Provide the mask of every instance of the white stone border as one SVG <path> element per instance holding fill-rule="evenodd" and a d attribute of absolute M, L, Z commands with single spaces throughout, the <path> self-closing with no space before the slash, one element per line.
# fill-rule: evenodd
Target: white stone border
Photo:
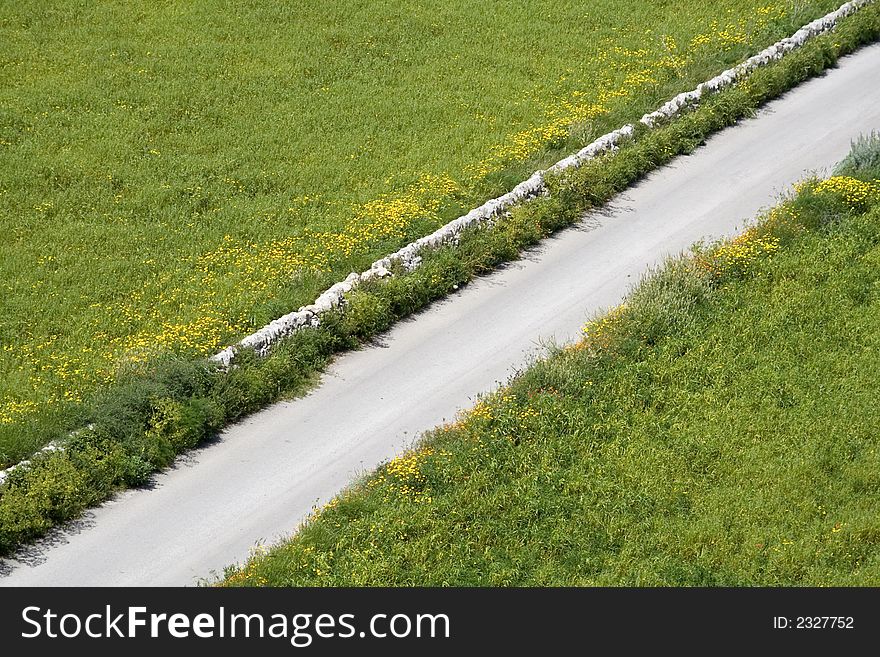
<path fill-rule="evenodd" d="M 619 142 L 632 136 L 634 127 L 628 124 L 604 135 L 576 153 L 561 160 L 545 170 L 537 171 L 506 194 L 491 200 L 450 222 L 428 235 L 373 263 L 370 268 L 359 274 L 354 272 L 322 293 L 313 303 L 281 317 L 212 356 L 210 360 L 227 368 L 236 354 L 243 349 L 253 349 L 259 356 L 265 356 L 278 341 L 299 330 L 319 326 L 321 314 L 343 305 L 344 295 L 363 282 L 392 275 L 389 267 L 398 262 L 407 272 L 416 269 L 421 263 L 420 251 L 455 242 L 467 227 L 490 224 L 500 213 L 518 202 L 545 192 L 544 175 L 580 166 L 602 152 L 616 149 Z M 805 25 L 791 36 L 781 40 L 736 66 L 699 85 L 693 90 L 679 94 L 655 111 L 644 115 L 639 122 L 650 128 L 679 114 L 684 110 L 698 104 L 704 94 L 713 93 L 731 85 L 752 71 L 780 59 L 788 52 L 801 46 L 809 40 L 833 28 L 840 20 L 876 0 L 851 0 L 832 12 Z M 13 470 L 30 462 L 25 460 L 0 472 L 0 485 Z M 36 454 L 64 449 L 54 441 Z"/>
<path fill-rule="evenodd" d="M 29 459 L 21 461 L 18 463 L 11 466 L 4 470 L 0 470 L 0 484 L 2 484 L 9 475 L 15 470 L 19 468 L 25 467 L 30 463 L 32 459 L 42 454 L 57 451 L 62 451 L 63 448 L 58 441 L 53 441 L 48 444 L 39 450 Z"/>

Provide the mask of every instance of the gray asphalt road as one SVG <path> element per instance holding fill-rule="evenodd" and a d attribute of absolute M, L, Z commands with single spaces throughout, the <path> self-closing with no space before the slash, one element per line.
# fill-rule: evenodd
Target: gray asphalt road
<path fill-rule="evenodd" d="M 329 499 L 355 477 L 402 450 L 420 432 L 451 418 L 481 393 L 503 381 L 550 340 L 569 341 L 591 313 L 618 303 L 639 276 L 667 255 L 681 252 L 696 240 L 733 234 L 752 216 L 809 171 L 819 171 L 844 156 L 854 136 L 880 127 L 880 44 L 843 60 L 839 69 L 807 83 L 765 108 L 758 116 L 721 133 L 691 156 L 680 158 L 613 202 L 612 212 L 587 218 L 586 225 L 550 240 L 530 257 L 478 282 L 391 331 L 378 345 L 341 357 L 314 392 L 304 399 L 274 406 L 227 430 L 217 442 L 186 457 L 172 470 L 157 477 L 153 489 L 126 492 L 13 559 L 0 563 L 0 585 L 185 585 L 246 557 L 257 541 L 271 542 L 292 531 L 313 506 Z"/>

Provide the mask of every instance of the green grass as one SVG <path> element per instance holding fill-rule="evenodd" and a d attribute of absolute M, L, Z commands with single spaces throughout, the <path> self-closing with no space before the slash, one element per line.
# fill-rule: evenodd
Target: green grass
<path fill-rule="evenodd" d="M 4 2 L 0 15 L 0 304 L 0 468 L 86 421 L 96 394 L 142 364 L 170 354 L 187 358 L 208 353 L 281 314 L 310 301 L 328 284 L 512 185 L 527 173 L 617 126 L 838 5 L 837 0 L 790 3 L 765 0 L 732 0 L 706 5 L 682 2 L 574 3 L 552 0 L 526 4 L 505 0 L 490 3 L 348 2 L 340 3 Z"/>
<path fill-rule="evenodd" d="M 880 341 L 880 166 L 855 173 L 869 184 L 848 177 L 809 183 L 734 241 L 699 249 L 689 257 L 673 261 L 641 283 L 622 307 L 586 326 L 584 341 L 540 361 L 454 423 L 428 434 L 419 448 L 390 462 L 319 511 L 293 539 L 227 574 L 226 585 L 503 585 L 507 586 L 610 585 L 878 585 L 880 575 Z M 880 140 L 856 150 L 880 153 Z"/>
<path fill-rule="evenodd" d="M 363 341 L 499 264 L 517 259 L 523 250 L 556 231 L 577 221 L 584 211 L 599 206 L 653 170 L 681 154 L 695 150 L 707 136 L 750 115 L 758 106 L 835 64 L 838 58 L 880 37 L 880 6 L 874 3 L 841 23 L 833 32 L 820 37 L 735 86 L 705 100 L 700 107 L 669 124 L 652 130 L 637 126 L 635 140 L 577 170 L 548 182 L 553 194 L 536 198 L 515 208 L 490 228 L 467 231 L 458 244 L 426 253 L 421 267 L 410 273 L 400 271 L 391 279 L 364 285 L 348 296 L 345 314 L 324 314 L 320 328 L 293 334 L 262 360 L 244 352 L 229 373 L 218 372 L 197 360 L 173 357 L 156 359 L 138 369 L 125 371 L 88 406 L 84 419 L 91 425 L 65 444 L 66 450 L 37 457 L 28 468 L 17 469 L 0 487 L 0 554 L 8 553 L 22 543 L 44 534 L 52 525 L 77 516 L 82 510 L 107 498 L 120 488 L 144 483 L 154 471 L 168 465 L 179 452 L 213 435 L 219 428 L 275 400 L 305 392 L 336 352 L 358 347 Z"/>

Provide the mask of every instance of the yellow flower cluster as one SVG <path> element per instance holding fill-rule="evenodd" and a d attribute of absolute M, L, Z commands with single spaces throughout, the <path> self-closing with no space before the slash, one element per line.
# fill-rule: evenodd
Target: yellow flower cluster
<path fill-rule="evenodd" d="M 0 424 L 11 424 L 17 421 L 22 417 L 30 414 L 34 412 L 38 409 L 38 405 L 32 401 L 27 400 L 23 401 L 12 401 L 0 406 Z"/>
<path fill-rule="evenodd" d="M 833 176 L 815 185 L 814 190 L 818 194 L 827 193 L 833 194 L 843 199 L 851 210 L 862 211 L 875 203 L 880 202 L 880 179 L 872 182 L 863 181 L 849 176 Z"/>
<path fill-rule="evenodd" d="M 309 259 L 307 254 L 302 253 L 297 240 L 292 238 L 284 239 L 262 244 L 237 242 L 231 235 L 225 235 L 221 244 L 214 250 L 203 254 L 196 260 L 196 266 L 203 275 L 201 281 L 204 287 L 215 282 L 217 278 L 234 271 L 239 276 L 255 283 L 261 280 L 276 279 L 304 268 L 319 268 L 326 263 L 317 258 Z"/>
<path fill-rule="evenodd" d="M 392 495 L 406 498 L 412 501 L 429 503 L 433 500 L 425 489 L 427 480 L 422 471 L 422 465 L 427 458 L 435 454 L 434 449 L 426 446 L 406 453 L 391 460 L 382 471 L 371 480 L 369 485 L 373 488 L 382 486 L 387 492 L 386 501 L 390 500 Z"/>
<path fill-rule="evenodd" d="M 256 584 L 260 586 L 265 586 L 269 581 L 263 576 L 256 577 L 257 570 L 260 564 L 260 558 L 265 556 L 268 552 L 268 549 L 261 545 L 253 549 L 246 565 L 237 569 L 223 580 L 220 586 L 225 587 L 233 587 L 238 586 L 245 582 Z"/>
<path fill-rule="evenodd" d="M 601 317 L 591 321 L 582 327 L 583 339 L 573 346 L 576 350 L 586 348 L 599 349 L 606 348 L 609 344 L 615 327 L 624 315 L 627 309 L 626 303 L 623 303 L 610 310 Z"/>
<path fill-rule="evenodd" d="M 791 234 L 803 231 L 806 228 L 798 220 L 799 212 L 795 206 L 789 202 L 783 202 L 767 212 L 762 223 L 762 225 L 768 233 L 777 235 L 781 233 L 786 234 Z"/>
<path fill-rule="evenodd" d="M 779 250 L 779 239 L 765 234 L 756 227 L 748 229 L 734 239 L 717 247 L 706 256 L 697 259 L 697 264 L 715 278 L 721 278 L 734 274 L 740 274 L 760 258 L 770 255 Z"/>
<path fill-rule="evenodd" d="M 270 282 L 289 279 L 300 271 L 328 271 L 334 262 L 362 251 L 381 240 L 404 236 L 408 228 L 418 219 L 433 218 L 444 201 L 459 191 L 459 185 L 448 176 L 425 175 L 399 195 L 385 195 L 348 210 L 352 217 L 341 231 L 314 232 L 309 230 L 300 236 L 281 239 L 266 243 L 241 243 L 227 235 L 219 248 L 198 257 L 197 266 L 202 275 L 202 281 L 192 281 L 202 289 L 233 272 L 237 278 L 246 280 L 251 291 L 258 292 L 266 289 Z"/>
<path fill-rule="evenodd" d="M 766 5 L 757 9 L 756 15 L 750 19 L 743 18 L 735 23 L 731 23 L 721 27 L 717 21 L 712 21 L 707 32 L 697 34 L 691 40 L 689 46 L 691 50 L 710 46 L 714 47 L 720 46 L 722 50 L 727 50 L 736 45 L 750 43 L 749 34 L 757 30 L 764 30 L 771 21 L 785 17 L 786 9 L 783 5 Z"/>
<path fill-rule="evenodd" d="M 164 353 L 183 351 L 193 353 L 200 353 L 207 349 L 212 350 L 221 347 L 223 337 L 235 329 L 226 319 L 219 316 L 214 312 L 206 309 L 206 313 L 201 317 L 193 321 L 180 323 L 162 322 L 161 332 L 142 332 L 119 339 L 111 339 L 110 344 L 121 344 L 123 354 L 119 357 L 125 362 L 145 362 L 154 356 Z"/>
<path fill-rule="evenodd" d="M 547 146 L 567 137 L 574 126 L 581 125 L 610 111 L 610 103 L 615 99 L 635 95 L 649 86 L 657 83 L 665 71 L 678 72 L 691 61 L 695 51 L 708 46 L 725 50 L 737 44 L 749 44 L 751 34 L 764 29 L 770 21 L 784 16 L 786 9 L 782 6 L 768 5 L 758 9 L 756 16 L 721 26 L 717 21 L 712 21 L 707 32 L 695 35 L 686 51 L 681 51 L 674 37 L 663 35 L 652 48 L 626 49 L 610 42 L 604 43 L 595 57 L 600 62 L 605 62 L 626 73 L 622 84 L 616 86 L 590 81 L 591 93 L 575 90 L 568 98 L 556 98 L 544 108 L 545 123 L 514 133 L 493 149 L 490 156 L 465 170 L 471 179 L 480 179 L 513 162 L 526 160 Z"/>
<path fill-rule="evenodd" d="M 472 408 L 468 414 L 469 417 L 480 420 L 491 420 L 493 417 L 491 406 L 485 401 L 481 401 Z"/>
<path fill-rule="evenodd" d="M 518 418 L 522 424 L 527 424 L 531 419 L 540 418 L 540 412 L 536 409 L 530 406 L 528 406 L 518 413 Z"/>
<path fill-rule="evenodd" d="M 22 386 L 15 390 L 16 397 L 4 396 L 0 399 L 0 425 L 17 423 L 37 414 L 43 409 L 56 405 L 61 402 L 78 402 L 82 400 L 81 384 L 85 381 L 99 380 L 101 376 L 88 367 L 85 357 L 94 351 L 90 346 L 80 348 L 80 356 L 70 352 L 53 336 L 41 342 L 23 342 L 17 345 L 3 344 L 3 351 L 14 355 L 17 364 L 11 368 L 13 375 L 27 381 L 27 387 Z"/>
<path fill-rule="evenodd" d="M 548 122 L 513 134 L 503 144 L 496 146 L 488 157 L 477 164 L 467 168 L 466 172 L 471 179 L 478 180 L 500 169 L 508 163 L 525 160 L 548 145 L 568 137 L 572 125 L 585 122 L 608 112 L 607 106 L 599 104 L 578 105 L 570 101 L 562 101 L 553 113 L 560 114 Z"/>

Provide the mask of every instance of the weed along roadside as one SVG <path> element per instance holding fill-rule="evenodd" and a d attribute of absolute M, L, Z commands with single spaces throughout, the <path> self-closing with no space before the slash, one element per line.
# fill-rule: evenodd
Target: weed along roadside
<path fill-rule="evenodd" d="M 458 243 L 423 253 L 420 267 L 408 273 L 401 267 L 386 281 L 368 281 L 347 295 L 346 312 L 325 312 L 317 328 L 292 335 L 263 358 L 243 351 L 238 357 L 237 366 L 222 374 L 206 362 L 170 359 L 153 363 L 146 372 L 121 379 L 106 390 L 91 416 L 92 426 L 69 440 L 63 453 L 44 454 L 28 468 L 14 471 L 0 488 L 0 543 L 6 551 L 100 500 L 120 486 L 142 483 L 154 469 L 168 465 L 177 453 L 196 444 L 227 423 L 281 396 L 305 389 L 336 352 L 353 347 L 403 317 L 499 263 L 517 257 L 521 250 L 557 229 L 574 222 L 585 209 L 599 205 L 655 167 L 697 146 L 706 135 L 747 115 L 755 107 L 832 64 L 840 56 L 877 37 L 878 21 L 875 6 L 870 4 L 838 25 L 834 32 L 817 38 L 749 77 L 748 84 L 739 84 L 705 100 L 698 108 L 665 125 L 652 129 L 637 127 L 634 141 L 621 144 L 617 153 L 597 159 L 569 174 L 546 179 L 549 194 L 510 209 L 510 216 L 500 216 L 489 230 L 463 231 Z"/>
<path fill-rule="evenodd" d="M 737 237 L 697 248 L 646 277 L 619 307 L 585 325 L 581 341 L 554 351 L 449 423 L 426 434 L 415 448 L 389 462 L 315 511 L 292 538 L 226 570 L 223 586 L 869 586 L 880 580 L 880 551 L 877 465 L 880 453 L 880 417 L 877 413 L 880 303 L 880 135 L 860 140 L 830 178 L 807 180 Z"/>

